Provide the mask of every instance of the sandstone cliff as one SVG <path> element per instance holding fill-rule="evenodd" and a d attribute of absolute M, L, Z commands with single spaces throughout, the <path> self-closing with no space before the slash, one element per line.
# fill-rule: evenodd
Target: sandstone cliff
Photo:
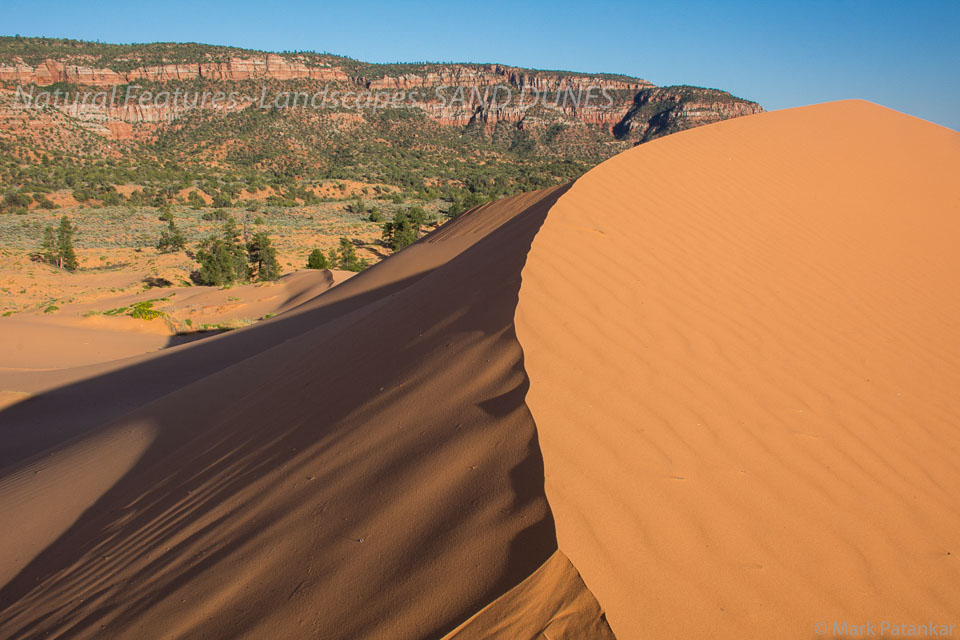
<path fill-rule="evenodd" d="M 489 134 L 500 122 L 529 130 L 559 122 L 571 126 L 588 125 L 622 140 L 644 141 L 680 129 L 761 111 L 761 106 L 717 90 L 686 87 L 659 88 L 640 78 L 531 70 L 497 64 L 370 65 L 343 58 L 313 54 L 246 53 L 216 57 L 204 54 L 197 61 L 163 60 L 161 64 L 137 64 L 133 48 L 128 56 L 109 59 L 92 55 L 64 55 L 33 60 L 27 55 L 0 56 L 0 87 L 11 92 L 15 86 L 43 88 L 51 85 L 106 90 L 142 82 L 175 86 L 194 82 L 209 88 L 228 83 L 226 90 L 251 82 L 296 83 L 296 91 L 316 92 L 329 87 L 341 92 L 397 93 L 416 98 L 408 101 L 440 124 L 457 127 L 477 126 Z M 121 137 L 132 135 L 130 125 L 143 124 L 151 128 L 175 121 L 191 109 L 172 104 L 117 102 L 112 97 L 109 103 L 63 101 L 56 107 L 82 122 L 97 123 L 100 132 Z M 236 104 L 215 106 L 213 110 L 222 112 L 256 106 L 257 95 L 242 94 Z"/>

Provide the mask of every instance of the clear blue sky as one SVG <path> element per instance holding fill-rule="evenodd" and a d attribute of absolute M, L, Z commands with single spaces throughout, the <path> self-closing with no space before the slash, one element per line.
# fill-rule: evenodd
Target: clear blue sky
<path fill-rule="evenodd" d="M 774 109 L 844 98 L 867 99 L 960 130 L 960 0 L 865 0 L 650 2 L 448 2 L 295 2 L 206 1 L 152 3 L 106 0 L 96 3 L 5 0 L 0 31 L 5 35 L 37 35 L 117 42 L 190 41 L 272 50 L 318 50 L 375 62 L 412 61 L 500 62 L 526 67 L 621 73 L 642 77 L 658 84 L 691 84 L 725 89 Z"/>

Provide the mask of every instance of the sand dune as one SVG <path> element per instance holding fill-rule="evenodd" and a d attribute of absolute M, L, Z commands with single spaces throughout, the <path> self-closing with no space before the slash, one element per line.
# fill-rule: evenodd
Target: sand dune
<path fill-rule="evenodd" d="M 510 198 L 465 215 L 422 242 L 290 312 L 257 325 L 134 362 L 127 369 L 89 378 L 29 399 L 3 412 L 5 437 L 19 436 L 16 483 L 0 489 L 2 509 L 34 500 L 51 508 L 72 503 L 71 493 L 42 482 L 50 451 L 103 480 L 86 484 L 79 502 L 90 505 L 66 531 L 60 521 L 48 524 L 55 539 L 38 552 L 37 545 L 17 538 L 3 553 L 4 566 L 19 571 L 0 591 L 0 635 L 151 637 L 439 637 L 471 619 L 460 636 L 497 623 L 478 613 L 497 601 L 553 602 L 534 620 L 519 619 L 529 636 L 546 627 L 607 629 L 598 606 L 556 549 L 553 525 L 543 493 L 543 472 L 532 418 L 522 402 L 527 385 L 512 320 L 526 247 L 561 189 Z M 102 403 L 111 403 L 119 389 L 143 405 L 103 426 Z M 80 426 L 50 427 L 56 416 L 74 416 Z M 112 469 L 97 469 L 96 460 L 108 454 L 120 460 Z M 185 373 L 213 363 L 215 370 L 194 380 Z M 133 428 L 141 435 L 118 440 L 103 436 Z M 157 389 L 180 373 L 181 387 Z"/>
<path fill-rule="evenodd" d="M 817 621 L 955 623 L 960 601 L 960 330 L 960 180 L 960 134 L 868 103 L 851 101 L 762 114 L 683 132 L 623 153 L 584 175 L 552 208 L 527 257 L 517 314 L 517 330 L 531 382 L 527 402 L 536 420 L 559 545 L 594 593 L 619 638 L 810 638 Z"/>
<path fill-rule="evenodd" d="M 61 305 L 56 314 L 24 313 L 0 319 L 0 371 L 66 369 L 127 358 L 182 343 L 190 339 L 177 333 L 188 333 L 203 326 L 255 321 L 266 316 L 285 312 L 313 299 L 336 284 L 345 281 L 352 273 L 336 270 L 307 270 L 287 274 L 274 283 L 251 284 L 222 289 L 208 286 L 153 288 L 135 294 L 101 297 L 92 300 Z M 151 301 L 155 309 L 165 313 L 167 317 L 145 321 L 122 315 L 110 315 L 103 312 L 125 308 L 143 301 Z"/>
<path fill-rule="evenodd" d="M 335 287 L 298 282 L 298 295 L 255 298 L 254 304 L 275 305 L 279 315 L 246 328 L 153 352 L 94 344 L 51 371 L 25 351 L 19 369 L 0 370 L 0 432 L 0 512 L 9 524 L 0 535 L 0 637 L 123 638 L 632 638 L 810 638 L 819 621 L 953 622 L 960 600 L 959 389 L 960 352 L 958 271 L 960 134 L 867 103 L 843 102 L 741 118 L 663 138 L 615 157 L 570 185 L 508 198 L 467 212 L 407 249 Z M 235 293 L 185 290 L 176 304 L 226 314 Z M 0 353 L 12 363 L 8 339 Z"/>

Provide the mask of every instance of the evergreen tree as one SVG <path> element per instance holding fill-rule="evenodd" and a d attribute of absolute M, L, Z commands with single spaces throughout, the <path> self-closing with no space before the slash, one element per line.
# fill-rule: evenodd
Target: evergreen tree
<path fill-rule="evenodd" d="M 281 268 L 278 262 L 276 249 L 272 245 L 269 237 L 266 232 L 260 231 L 254 234 L 247 246 L 248 257 L 251 267 L 251 273 L 255 273 L 258 280 L 263 281 L 273 281 L 279 279 Z"/>
<path fill-rule="evenodd" d="M 73 248 L 73 238 L 75 230 L 65 214 L 61 219 L 56 238 L 58 265 L 61 269 L 65 269 L 72 272 L 78 268 L 78 261 Z"/>
<path fill-rule="evenodd" d="M 394 214 L 393 222 L 384 223 L 383 241 L 395 251 L 399 251 L 414 243 L 419 236 L 419 227 L 415 226 L 415 222 L 410 217 L 408 212 L 399 211 Z"/>
<path fill-rule="evenodd" d="M 43 261 L 49 264 L 58 264 L 59 257 L 55 232 L 53 226 L 49 225 L 45 229 L 41 245 L 40 254 Z"/>
<path fill-rule="evenodd" d="M 383 224 L 383 227 L 381 239 L 384 245 L 391 247 L 393 246 L 394 232 L 394 224 L 392 221 L 388 221 Z"/>
<path fill-rule="evenodd" d="M 168 229 L 161 231 L 160 237 L 157 244 L 157 249 L 162 253 L 171 253 L 185 249 L 185 240 L 183 234 L 176 225 L 172 217 L 168 223 Z"/>
<path fill-rule="evenodd" d="M 222 234 L 225 241 L 235 245 L 242 245 L 241 238 L 241 232 L 237 225 L 236 220 L 231 216 L 227 216 L 225 219 L 225 223 L 222 228 Z"/>
<path fill-rule="evenodd" d="M 215 286 L 220 286 L 248 280 L 250 275 L 247 263 L 247 253 L 243 245 L 240 241 L 240 234 L 234 221 L 231 217 L 225 224 L 221 236 L 212 236 L 203 241 L 196 257 L 201 266 L 193 275 L 194 280 L 201 284 Z"/>
<path fill-rule="evenodd" d="M 353 243 L 347 237 L 341 237 L 340 242 L 338 260 L 338 265 L 340 269 L 357 272 L 364 270 L 368 266 L 365 259 L 360 259 L 356 253 Z"/>
<path fill-rule="evenodd" d="M 330 264 L 326 256 L 321 249 L 316 248 L 309 255 L 307 263 L 307 268 L 312 269 L 329 269 Z"/>
<path fill-rule="evenodd" d="M 407 216 L 415 230 L 415 237 L 419 238 L 421 234 L 421 227 L 426 221 L 427 216 L 425 210 L 419 206 L 415 206 L 408 209 Z"/>

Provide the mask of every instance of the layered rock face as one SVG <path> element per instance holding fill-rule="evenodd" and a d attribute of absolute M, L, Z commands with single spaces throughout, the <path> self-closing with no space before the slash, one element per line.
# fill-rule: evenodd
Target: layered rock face
<path fill-rule="evenodd" d="M 41 88 L 62 84 L 104 91 L 142 82 L 169 84 L 171 90 L 188 82 L 228 92 L 252 81 L 270 82 L 275 91 L 302 91 L 313 95 L 322 91 L 379 96 L 397 95 L 405 107 L 416 107 L 439 124 L 456 127 L 477 127 L 490 134 L 500 122 L 526 130 L 544 129 L 553 125 L 594 128 L 611 138 L 641 142 L 681 129 L 762 111 L 761 106 L 718 90 L 687 87 L 658 87 L 640 78 L 536 71 L 496 64 L 478 65 L 456 64 L 407 65 L 398 70 L 388 65 L 351 64 L 344 59 L 263 53 L 190 63 L 181 62 L 139 66 L 129 70 L 110 68 L 92 56 L 74 56 L 62 59 L 48 58 L 30 65 L 21 58 L 0 59 L 0 83 L 10 92 L 15 85 Z M 161 126 L 181 118 L 192 109 L 173 103 L 123 101 L 123 92 L 119 104 L 112 94 L 110 101 L 58 102 L 56 108 L 82 122 L 98 123 L 99 132 L 122 137 L 129 135 L 131 125 Z M 221 113 L 258 106 L 259 96 L 240 93 L 237 100 L 208 107 Z M 365 118 L 370 109 L 357 108 L 358 120 Z"/>
<path fill-rule="evenodd" d="M 169 64 L 145 66 L 126 72 L 66 63 L 53 59 L 47 59 L 41 64 L 34 66 L 26 64 L 0 64 L 0 82 L 13 82 L 48 86 L 57 82 L 103 88 L 144 80 L 160 82 L 199 79 L 236 81 L 262 78 L 279 80 L 308 79 L 327 81 L 347 81 L 348 77 L 342 69 L 329 67 L 309 67 L 301 62 L 290 60 L 275 53 L 253 58 L 230 58 L 225 62 L 206 62 L 194 64 Z"/>
<path fill-rule="evenodd" d="M 694 87 L 651 87 L 640 90 L 635 97 L 631 107 L 613 129 L 614 136 L 642 142 L 676 131 L 728 119 L 763 112 L 762 107 L 757 103 L 738 99 L 725 92 Z"/>

